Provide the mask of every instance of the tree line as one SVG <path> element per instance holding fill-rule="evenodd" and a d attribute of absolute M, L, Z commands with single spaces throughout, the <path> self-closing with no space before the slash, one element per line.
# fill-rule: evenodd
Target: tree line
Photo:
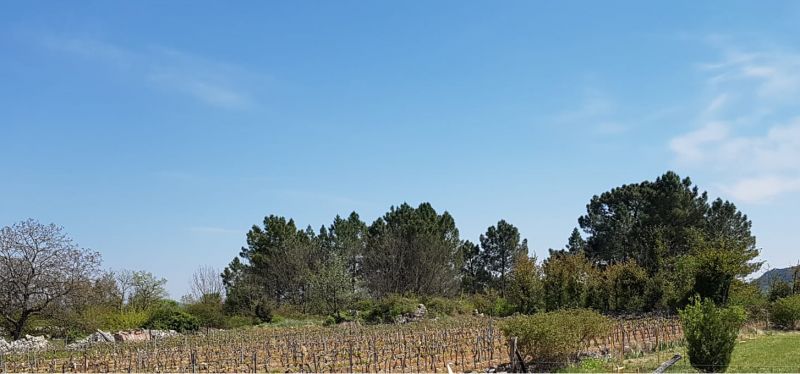
<path fill-rule="evenodd" d="M 345 218 L 337 216 L 328 226 L 299 228 L 291 218 L 270 215 L 247 233 L 247 243 L 222 274 L 227 293 L 226 308 L 231 313 L 255 313 L 286 305 L 300 308 L 303 312 L 339 315 L 360 300 L 376 300 L 391 295 L 412 295 L 420 297 L 488 296 L 497 314 L 579 307 L 587 307 L 606 312 L 674 312 L 696 294 L 726 304 L 732 287 L 742 287 L 744 278 L 762 265 L 754 260 L 759 253 L 751 228 L 752 222 L 730 202 L 719 199 L 712 200 L 687 178 L 682 179 L 675 172 L 667 172 L 655 180 L 621 186 L 591 198 L 563 249 L 550 249 L 548 258 L 541 262 L 529 256 L 527 241 L 513 224 L 503 220 L 489 227 L 476 243 L 461 238 L 454 219 L 448 212 L 438 212 L 427 202 L 414 207 L 405 203 L 391 209 L 369 225 L 354 212 Z"/>
<path fill-rule="evenodd" d="M 272 320 L 272 312 L 330 316 L 339 321 L 374 316 L 371 320 L 392 320 L 385 316 L 402 312 L 419 300 L 447 313 L 467 309 L 497 316 L 584 307 L 608 313 L 676 312 L 696 294 L 720 304 L 733 303 L 758 305 L 762 293 L 743 279 L 761 266 L 750 220 L 729 201 L 711 199 L 688 179 L 669 171 L 652 181 L 623 185 L 592 197 L 562 248 L 550 249 L 548 257 L 542 260 L 530 256 L 527 241 L 513 224 L 501 219 L 473 242 L 461 237 L 454 217 L 424 202 L 415 207 L 405 203 L 392 208 L 368 225 L 354 212 L 317 228 L 299 226 L 290 218 L 271 215 L 246 233 L 246 244 L 222 272 L 202 267 L 193 277 L 191 294 L 176 302 L 168 302 L 163 279 L 146 272 L 107 272 L 101 270 L 99 253 L 76 245 L 59 227 L 28 220 L 0 229 L 0 323 L 11 336 L 18 337 L 33 320 L 45 320 L 64 334 L 92 331 L 96 328 L 129 328 L 145 326 L 192 326 L 229 327 Z M 787 293 L 776 285 L 773 294 Z"/>

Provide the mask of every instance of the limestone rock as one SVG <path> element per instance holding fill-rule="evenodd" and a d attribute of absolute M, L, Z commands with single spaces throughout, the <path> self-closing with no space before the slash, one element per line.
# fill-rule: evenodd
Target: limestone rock
<path fill-rule="evenodd" d="M 84 349 L 95 344 L 100 343 L 111 343 L 115 342 L 115 338 L 112 334 L 98 329 L 96 332 L 82 339 L 76 341 L 66 346 L 67 349 L 75 350 Z"/>
<path fill-rule="evenodd" d="M 7 353 L 9 352 L 16 353 L 37 351 L 46 349 L 49 347 L 49 343 L 44 336 L 35 336 L 25 335 L 25 337 L 21 339 L 8 343 L 4 339 L 0 339 L 0 352 Z"/>
<path fill-rule="evenodd" d="M 427 309 L 425 305 L 423 304 L 418 304 L 416 311 L 413 314 L 413 318 L 417 320 L 423 320 L 427 313 Z"/>
<path fill-rule="evenodd" d="M 115 341 L 120 342 L 148 341 L 149 341 L 151 337 L 149 331 L 145 330 L 130 330 L 126 331 L 119 331 L 113 334 Z"/>
<path fill-rule="evenodd" d="M 156 339 L 161 339 L 178 336 L 179 335 L 181 335 L 174 330 L 149 330 L 149 333 L 151 337 L 151 339 L 158 340 Z"/>

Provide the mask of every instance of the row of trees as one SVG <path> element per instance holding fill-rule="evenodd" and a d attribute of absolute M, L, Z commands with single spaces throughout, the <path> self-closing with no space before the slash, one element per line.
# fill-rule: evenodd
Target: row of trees
<path fill-rule="evenodd" d="M 513 304 L 512 309 L 525 312 L 584 306 L 612 312 L 672 311 L 685 304 L 691 295 L 700 294 L 725 303 L 731 287 L 761 266 L 754 260 L 759 254 L 749 219 L 730 202 L 717 199 L 713 201 L 687 178 L 683 179 L 673 172 L 667 172 L 655 180 L 622 186 L 593 197 L 578 222 L 586 238 L 575 227 L 564 249 L 550 250 L 550 256 L 541 263 L 528 256 L 527 240 L 523 239 L 515 226 L 503 220 L 488 228 L 476 243 L 461 239 L 453 218 L 448 212 L 438 213 L 428 202 L 415 207 L 405 204 L 393 208 L 368 226 L 355 212 L 346 218 L 336 217 L 330 226 L 298 228 L 292 219 L 275 216 L 266 217 L 262 226 L 255 226 L 247 233 L 247 245 L 225 270 L 222 276 L 229 296 L 226 305 L 231 312 L 254 313 L 257 309 L 285 305 L 299 306 L 304 312 L 337 314 L 359 299 L 379 298 L 392 294 L 451 297 L 457 294 L 495 294 Z"/>
<path fill-rule="evenodd" d="M 42 319 L 46 320 L 47 333 L 54 335 L 82 334 L 103 327 L 131 328 L 140 327 L 147 322 L 151 313 L 163 307 L 168 295 L 166 288 L 166 279 L 157 277 L 150 272 L 125 270 L 115 272 L 101 270 L 101 257 L 99 253 L 79 246 L 71 240 L 61 227 L 51 224 L 43 224 L 29 219 L 0 229 L 0 326 L 14 339 L 18 339 L 33 320 Z M 190 294 L 185 296 L 182 301 L 196 310 L 201 317 L 207 314 L 207 309 L 219 309 L 221 315 L 224 288 L 218 271 L 212 268 L 200 268 L 193 275 Z"/>
<path fill-rule="evenodd" d="M 438 212 L 429 204 L 395 206 L 369 225 L 354 212 L 318 229 L 298 227 L 292 219 L 271 215 L 247 232 L 247 244 L 220 275 L 215 269 L 203 269 L 194 275 L 193 292 L 182 300 L 210 319 L 221 312 L 223 299 L 226 313 L 268 320 L 274 307 L 288 307 L 306 313 L 340 316 L 364 303 L 399 294 L 425 298 L 469 295 L 496 315 L 584 306 L 608 312 L 675 311 L 696 293 L 722 304 L 727 303 L 732 289 L 742 289 L 742 279 L 761 265 L 754 261 L 758 254 L 749 219 L 731 203 L 719 199 L 712 201 L 688 180 L 669 171 L 655 180 L 620 186 L 591 199 L 564 248 L 555 250 L 543 261 L 529 257 L 527 241 L 513 224 L 500 219 L 474 242 L 461 238 L 454 219 L 448 212 Z M 30 220 L 0 229 L 0 312 L 5 326 L 15 337 L 22 333 L 28 320 L 36 315 L 67 316 L 100 305 L 109 310 L 132 311 L 150 309 L 166 297 L 163 280 L 144 272 L 101 273 L 99 253 L 76 246 L 59 227 Z"/>

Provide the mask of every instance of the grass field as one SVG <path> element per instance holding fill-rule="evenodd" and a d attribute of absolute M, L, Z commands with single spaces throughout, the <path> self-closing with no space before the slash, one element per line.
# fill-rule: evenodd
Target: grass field
<path fill-rule="evenodd" d="M 734 350 L 731 364 L 727 372 L 800 372 L 800 333 L 795 332 L 787 333 L 780 333 L 768 332 L 768 333 L 740 339 Z M 672 350 L 649 354 L 639 358 L 627 359 L 621 362 L 617 361 L 588 360 L 583 362 L 578 366 L 566 369 L 565 372 L 651 372 L 663 362 L 672 357 L 674 353 L 679 353 L 684 357 L 677 364 L 670 368 L 669 372 L 696 372 L 689 363 L 685 347 L 679 347 Z"/>

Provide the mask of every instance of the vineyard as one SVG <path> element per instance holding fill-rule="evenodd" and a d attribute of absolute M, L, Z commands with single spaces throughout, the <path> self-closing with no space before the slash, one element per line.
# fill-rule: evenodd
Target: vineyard
<path fill-rule="evenodd" d="M 0 369 L 4 372 L 373 372 L 447 372 L 447 363 L 455 371 L 481 371 L 509 361 L 509 340 L 500 333 L 496 320 L 485 318 L 470 318 L 446 321 L 431 321 L 414 324 L 365 326 L 257 328 L 214 332 L 146 342 L 100 344 L 81 351 L 59 349 L 1 357 Z M 632 354 L 660 349 L 674 344 L 682 339 L 681 325 L 674 319 L 619 320 L 606 338 L 585 342 L 585 351 L 616 355 Z"/>

